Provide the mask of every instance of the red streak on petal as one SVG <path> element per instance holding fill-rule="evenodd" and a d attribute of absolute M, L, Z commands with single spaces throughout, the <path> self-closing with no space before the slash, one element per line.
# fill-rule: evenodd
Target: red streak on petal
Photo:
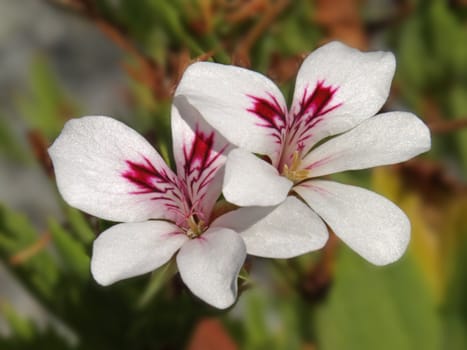
<path fill-rule="evenodd" d="M 291 125 L 291 131 L 294 133 L 300 132 L 302 135 L 323 120 L 322 116 L 331 111 L 339 107 L 341 103 L 329 106 L 337 89 L 330 86 L 324 86 L 324 81 L 319 81 L 312 93 L 308 96 L 308 89 L 305 87 L 303 95 L 299 104 L 300 107 L 298 112 L 294 113 Z"/>
<path fill-rule="evenodd" d="M 305 87 L 303 95 L 299 103 L 299 110 L 293 114 L 289 128 L 288 140 L 289 144 L 295 144 L 297 149 L 304 148 L 304 144 L 308 138 L 312 136 L 311 130 L 324 119 L 325 114 L 341 106 L 342 103 L 331 104 L 334 95 L 338 88 L 324 85 L 324 81 L 319 81 L 311 94 L 308 95 L 308 89 Z"/>
<path fill-rule="evenodd" d="M 189 197 L 187 196 L 185 184 L 172 174 L 168 174 L 165 169 L 160 170 L 156 168 L 150 160 L 143 156 L 142 162 L 137 162 L 130 160 L 126 160 L 127 169 L 120 175 L 132 184 L 135 189 L 128 193 L 135 195 L 141 195 L 148 194 L 151 196 L 147 199 L 157 202 L 165 207 L 166 211 L 163 217 L 172 220 L 182 228 L 181 224 L 185 222 L 190 209 Z"/>
<path fill-rule="evenodd" d="M 297 106 L 294 107 L 293 114 L 289 116 L 288 120 L 289 124 L 287 128 L 286 148 L 283 153 L 279 168 L 281 168 L 286 164 L 290 166 L 293 159 L 294 152 L 298 151 L 300 155 L 309 150 L 310 145 L 308 141 L 314 134 L 313 129 L 326 118 L 326 114 L 342 105 L 342 103 L 333 103 L 333 99 L 338 87 L 326 86 L 324 81 L 318 81 L 313 91 L 310 94 L 308 88 L 304 89 L 303 94 Z"/>
<path fill-rule="evenodd" d="M 304 168 L 307 170 L 311 170 L 317 167 L 323 166 L 324 165 L 330 161 L 331 161 L 333 157 L 331 156 L 329 156 L 322 159 L 316 161 Z"/>
<path fill-rule="evenodd" d="M 304 114 L 308 112 L 312 113 L 313 117 L 315 118 L 324 114 L 330 111 L 325 109 L 331 100 L 334 94 L 337 89 L 333 88 L 330 86 L 324 86 L 324 82 L 320 80 L 311 95 L 307 97 L 307 89 L 305 89 L 305 92 L 300 103 L 301 109 L 299 114 Z"/>
<path fill-rule="evenodd" d="M 275 138 L 277 143 L 282 144 L 282 131 L 285 127 L 286 123 L 286 112 L 282 108 L 280 104 L 274 96 L 268 93 L 269 98 L 264 98 L 251 95 L 246 95 L 252 99 L 253 105 L 251 108 L 247 109 L 247 111 L 252 113 L 259 118 L 259 123 L 256 125 L 268 128 L 273 129 L 273 133 L 271 135 Z"/>
<path fill-rule="evenodd" d="M 128 166 L 128 169 L 122 173 L 122 176 L 136 186 L 137 190 L 130 193 L 135 194 L 158 193 L 164 194 L 175 188 L 174 184 L 165 171 L 158 171 L 151 162 L 151 161 L 144 157 L 144 162 L 140 163 L 134 162 L 129 160 L 125 161 Z M 162 199 L 164 198 L 156 197 L 153 199 Z"/>
<path fill-rule="evenodd" d="M 191 214 L 196 215 L 206 221 L 205 215 L 209 215 L 211 213 L 204 213 L 204 207 L 203 202 L 209 189 L 209 185 L 214 178 L 221 166 L 219 159 L 226 149 L 228 145 L 227 144 L 220 148 L 216 143 L 216 132 L 206 133 L 202 131 L 196 125 L 194 136 L 191 144 L 187 143 L 183 146 L 184 160 L 184 173 L 179 175 L 183 178 L 182 182 L 186 184 L 187 198 L 189 198 L 189 206 L 191 209 Z"/>
<path fill-rule="evenodd" d="M 194 140 L 190 151 L 188 152 L 184 148 L 185 158 L 185 168 L 188 174 L 195 169 L 197 164 L 200 169 L 204 169 L 208 164 L 210 155 L 213 149 L 214 141 L 214 132 L 208 135 L 197 129 L 196 128 Z"/>

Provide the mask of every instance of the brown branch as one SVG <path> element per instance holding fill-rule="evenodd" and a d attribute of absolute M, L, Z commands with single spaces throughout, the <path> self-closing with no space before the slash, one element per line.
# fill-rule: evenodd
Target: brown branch
<path fill-rule="evenodd" d="M 222 5 L 223 7 L 232 9 L 225 17 L 226 21 L 233 23 L 239 23 L 257 15 L 257 13 L 263 12 L 267 9 L 268 5 L 268 0 L 252 0 L 247 2 L 243 1 L 243 2 L 238 1 L 233 3 L 228 2 Z"/>
<path fill-rule="evenodd" d="M 428 123 L 428 125 L 430 129 L 433 134 L 443 134 L 452 132 L 459 131 L 462 129 L 467 128 L 467 117 L 461 119 L 453 120 L 445 121 L 447 120 L 439 121 L 434 121 L 430 123 Z"/>
<path fill-rule="evenodd" d="M 48 151 L 48 142 L 44 135 L 38 130 L 30 130 L 27 134 L 27 139 L 35 157 L 38 162 L 47 175 L 51 178 L 55 177 L 54 176 L 54 172 L 52 162 L 49 156 Z"/>
<path fill-rule="evenodd" d="M 271 24 L 276 18 L 289 4 L 289 0 L 275 0 L 274 3 L 267 7 L 267 9 L 265 13 L 258 23 L 249 31 L 245 37 L 239 44 L 237 48 L 234 53 L 232 61 L 236 65 L 244 67 L 250 67 L 250 61 L 249 54 L 251 50 L 255 43 L 265 31 L 269 28 Z"/>
<path fill-rule="evenodd" d="M 21 251 L 10 257 L 9 262 L 11 265 L 16 266 L 24 263 L 44 249 L 51 239 L 51 234 L 48 232 L 46 232 L 34 243 Z"/>
<path fill-rule="evenodd" d="M 432 160 L 420 158 L 415 158 L 403 163 L 394 165 L 393 166 L 398 175 L 402 180 L 407 189 L 415 190 L 420 194 L 425 202 L 436 202 L 443 198 L 447 198 L 452 199 L 453 196 L 461 196 L 467 194 L 467 184 L 459 177 L 454 174 L 444 165 Z"/>
<path fill-rule="evenodd" d="M 364 30 L 363 21 L 361 17 L 361 12 L 362 2 L 358 0 L 314 0 L 315 9 L 312 16 L 312 20 L 317 24 L 323 28 L 326 33 L 326 37 L 323 43 L 332 40 L 339 40 L 359 49 L 367 49 L 368 45 L 368 38 L 367 34 Z"/>
<path fill-rule="evenodd" d="M 176 60 L 173 64 L 174 67 L 172 76 L 170 80 L 168 90 L 171 97 L 174 93 L 176 88 L 183 75 L 184 72 L 189 65 L 195 62 L 206 61 L 210 59 L 215 53 L 214 49 L 194 58 L 190 58 L 190 54 L 188 50 L 184 50 L 179 54 L 177 55 Z"/>

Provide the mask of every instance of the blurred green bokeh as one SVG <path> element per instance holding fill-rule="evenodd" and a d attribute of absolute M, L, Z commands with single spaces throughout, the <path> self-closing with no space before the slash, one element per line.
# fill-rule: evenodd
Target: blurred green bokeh
<path fill-rule="evenodd" d="M 401 0 L 397 1 L 317 0 L 185 0 L 41 0 L 58 11 L 58 16 L 73 16 L 101 32 L 107 41 L 122 51 L 121 71 L 126 77 L 124 85 L 129 111 L 124 121 L 147 137 L 167 159 L 171 149 L 169 117 L 171 94 L 184 68 L 193 60 L 202 59 L 248 66 L 269 76 L 277 82 L 287 97 L 293 92 L 294 76 L 304 56 L 326 41 L 337 39 L 362 49 L 383 49 L 393 51 L 397 59 L 397 71 L 390 97 L 383 110 L 408 110 L 423 118 L 433 131 L 433 148 L 429 153 L 401 165 L 341 174 L 334 179 L 369 188 L 391 199 L 407 213 L 412 223 L 412 239 L 408 251 L 400 261 L 384 268 L 372 266 L 333 238 L 324 250 L 287 261 L 276 261 L 248 258 L 247 265 L 250 272 L 242 286 L 238 302 L 231 310 L 219 311 L 197 300 L 183 285 L 170 265 L 152 274 L 132 279 L 104 288 L 95 283 L 89 273 L 89 259 L 93 237 L 110 224 L 88 216 L 66 205 L 57 192 L 55 199 L 61 210 L 61 216 L 51 214 L 44 218 L 45 228 L 32 223 L 31 218 L 15 209 L 8 202 L 0 203 L 0 258 L 5 266 L 57 322 L 43 326 L 32 321 L 15 309 L 14 303 L 0 296 L 0 312 L 11 330 L 0 337 L 0 349 L 223 349 L 364 349 L 467 350 L 467 128 L 464 122 L 467 117 L 467 2 L 462 0 Z M 21 165 L 24 169 L 41 170 L 54 183 L 53 172 L 46 150 L 69 118 L 90 113 L 73 94 L 62 87 L 62 79 L 46 54 L 30 56 L 27 93 L 12 92 L 14 111 L 0 108 L 0 156 L 2 167 Z M 1 189 L 15 184 L 0 183 Z M 22 117 L 17 121 L 10 113 Z"/>

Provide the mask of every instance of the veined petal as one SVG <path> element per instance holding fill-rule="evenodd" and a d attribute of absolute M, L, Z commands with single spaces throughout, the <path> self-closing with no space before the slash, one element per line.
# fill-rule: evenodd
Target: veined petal
<path fill-rule="evenodd" d="M 168 167 L 154 148 L 138 133 L 115 119 L 98 116 L 90 116 L 71 120 L 66 123 L 62 132 L 49 149 L 49 153 L 53 162 L 58 188 L 64 199 L 71 205 L 92 215 L 115 221 L 141 221 L 151 218 L 161 218 L 172 219 L 178 214 L 172 210 L 179 207 L 182 198 L 175 174 Z"/>
<path fill-rule="evenodd" d="M 227 213 L 221 216 L 213 222 L 212 227 L 225 227 L 233 229 L 240 234 L 245 243 L 248 254 L 262 257 L 275 258 L 291 258 L 323 247 L 328 238 L 328 230 L 320 218 L 305 204 L 297 198 L 289 196 L 284 202 L 275 207 L 255 207 L 241 208 Z"/>
<path fill-rule="evenodd" d="M 326 142 L 312 151 L 303 159 L 302 164 L 305 169 L 309 170 L 312 177 L 330 174 L 346 170 L 361 169 L 405 161 L 430 149 L 431 142 L 429 129 L 421 120 L 411 113 L 401 112 L 391 112 L 372 117 L 353 129 Z"/>
<path fill-rule="evenodd" d="M 279 156 L 286 120 L 286 104 L 280 91 L 274 83 L 261 74 L 238 67 L 206 62 L 199 62 L 191 65 L 185 71 L 174 96 L 183 95 L 197 109 L 206 120 L 228 140 L 235 145 L 246 149 L 253 153 L 266 154 L 275 160 Z"/>
<path fill-rule="evenodd" d="M 289 113 L 289 132 L 287 144 L 299 145 L 304 155 L 314 144 L 326 137 L 340 133 L 352 128 L 364 120 L 376 114 L 381 108 L 388 97 L 390 86 L 395 70 L 395 60 L 393 54 L 388 52 L 361 52 L 338 42 L 332 42 L 317 49 L 306 58 L 298 72 L 292 106 Z"/>
<path fill-rule="evenodd" d="M 182 279 L 189 289 L 197 296 L 201 299 L 217 308 L 222 309 L 229 307 L 234 303 L 237 293 L 237 277 L 246 257 L 246 249 L 242 239 L 237 233 L 229 229 L 223 228 L 211 228 L 198 238 L 191 240 L 184 244 L 177 256 L 177 264 Z"/>
<path fill-rule="evenodd" d="M 364 258 L 375 265 L 383 265 L 391 263 L 399 259 L 405 251 L 410 239 L 410 222 L 402 210 L 385 198 L 375 193 L 362 188 L 337 183 L 330 181 L 314 180 L 298 185 L 294 189 L 308 204 L 316 213 L 321 216 L 324 220 L 345 243 Z"/>
<path fill-rule="evenodd" d="M 177 96 L 174 100 L 171 116 L 173 147 L 178 176 L 186 186 L 187 192 L 193 206 L 194 213 L 201 219 L 207 222 L 211 213 L 212 208 L 221 194 L 226 156 L 231 147 L 227 140 L 204 121 L 198 111 L 189 104 L 184 96 Z"/>
<path fill-rule="evenodd" d="M 226 166 L 223 187 L 223 194 L 228 201 L 239 206 L 267 206 L 276 205 L 284 201 L 293 184 L 290 180 L 282 176 L 280 176 L 276 168 L 254 155 L 243 149 L 239 148 L 231 151 L 228 156 Z"/>
<path fill-rule="evenodd" d="M 188 239 L 186 235 L 180 232 L 178 227 L 170 223 L 163 221 L 147 221 L 139 223 L 129 223 L 119 224 L 112 227 L 100 234 L 94 242 L 91 263 L 91 271 L 96 281 L 102 285 L 109 285 L 117 281 L 131 277 L 141 275 L 154 270 L 168 261 L 173 255 Z"/>

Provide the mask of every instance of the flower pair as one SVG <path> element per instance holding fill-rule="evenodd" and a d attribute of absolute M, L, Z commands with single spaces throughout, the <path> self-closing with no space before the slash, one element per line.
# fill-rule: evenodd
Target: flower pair
<path fill-rule="evenodd" d="M 323 247 L 328 237 L 325 221 L 343 241 L 366 259 L 376 264 L 386 264 L 399 258 L 409 242 L 410 224 L 399 208 L 381 196 L 360 188 L 313 178 L 344 170 L 360 169 L 404 161 L 430 148 L 429 129 L 411 113 L 394 112 L 374 116 L 387 98 L 395 66 L 393 55 L 383 52 L 363 53 L 335 42 L 319 48 L 305 60 L 298 74 L 291 108 L 287 111 L 284 99 L 278 88 L 264 76 L 241 68 L 205 62 L 194 64 L 187 69 L 175 93 L 171 115 L 173 146 L 176 172 L 169 168 L 160 156 L 145 139 L 122 123 L 106 117 L 87 117 L 69 121 L 49 151 L 54 165 L 59 191 L 69 204 L 91 214 L 108 220 L 124 222 L 108 229 L 95 240 L 91 265 L 92 274 L 100 284 L 107 285 L 119 280 L 149 272 L 168 262 L 177 251 L 176 260 L 181 278 L 194 294 L 215 307 L 226 308 L 236 300 L 237 276 L 247 254 L 276 258 L 289 258 Z M 212 216 L 216 202 L 222 192 L 228 201 L 241 207 L 220 216 Z"/>

